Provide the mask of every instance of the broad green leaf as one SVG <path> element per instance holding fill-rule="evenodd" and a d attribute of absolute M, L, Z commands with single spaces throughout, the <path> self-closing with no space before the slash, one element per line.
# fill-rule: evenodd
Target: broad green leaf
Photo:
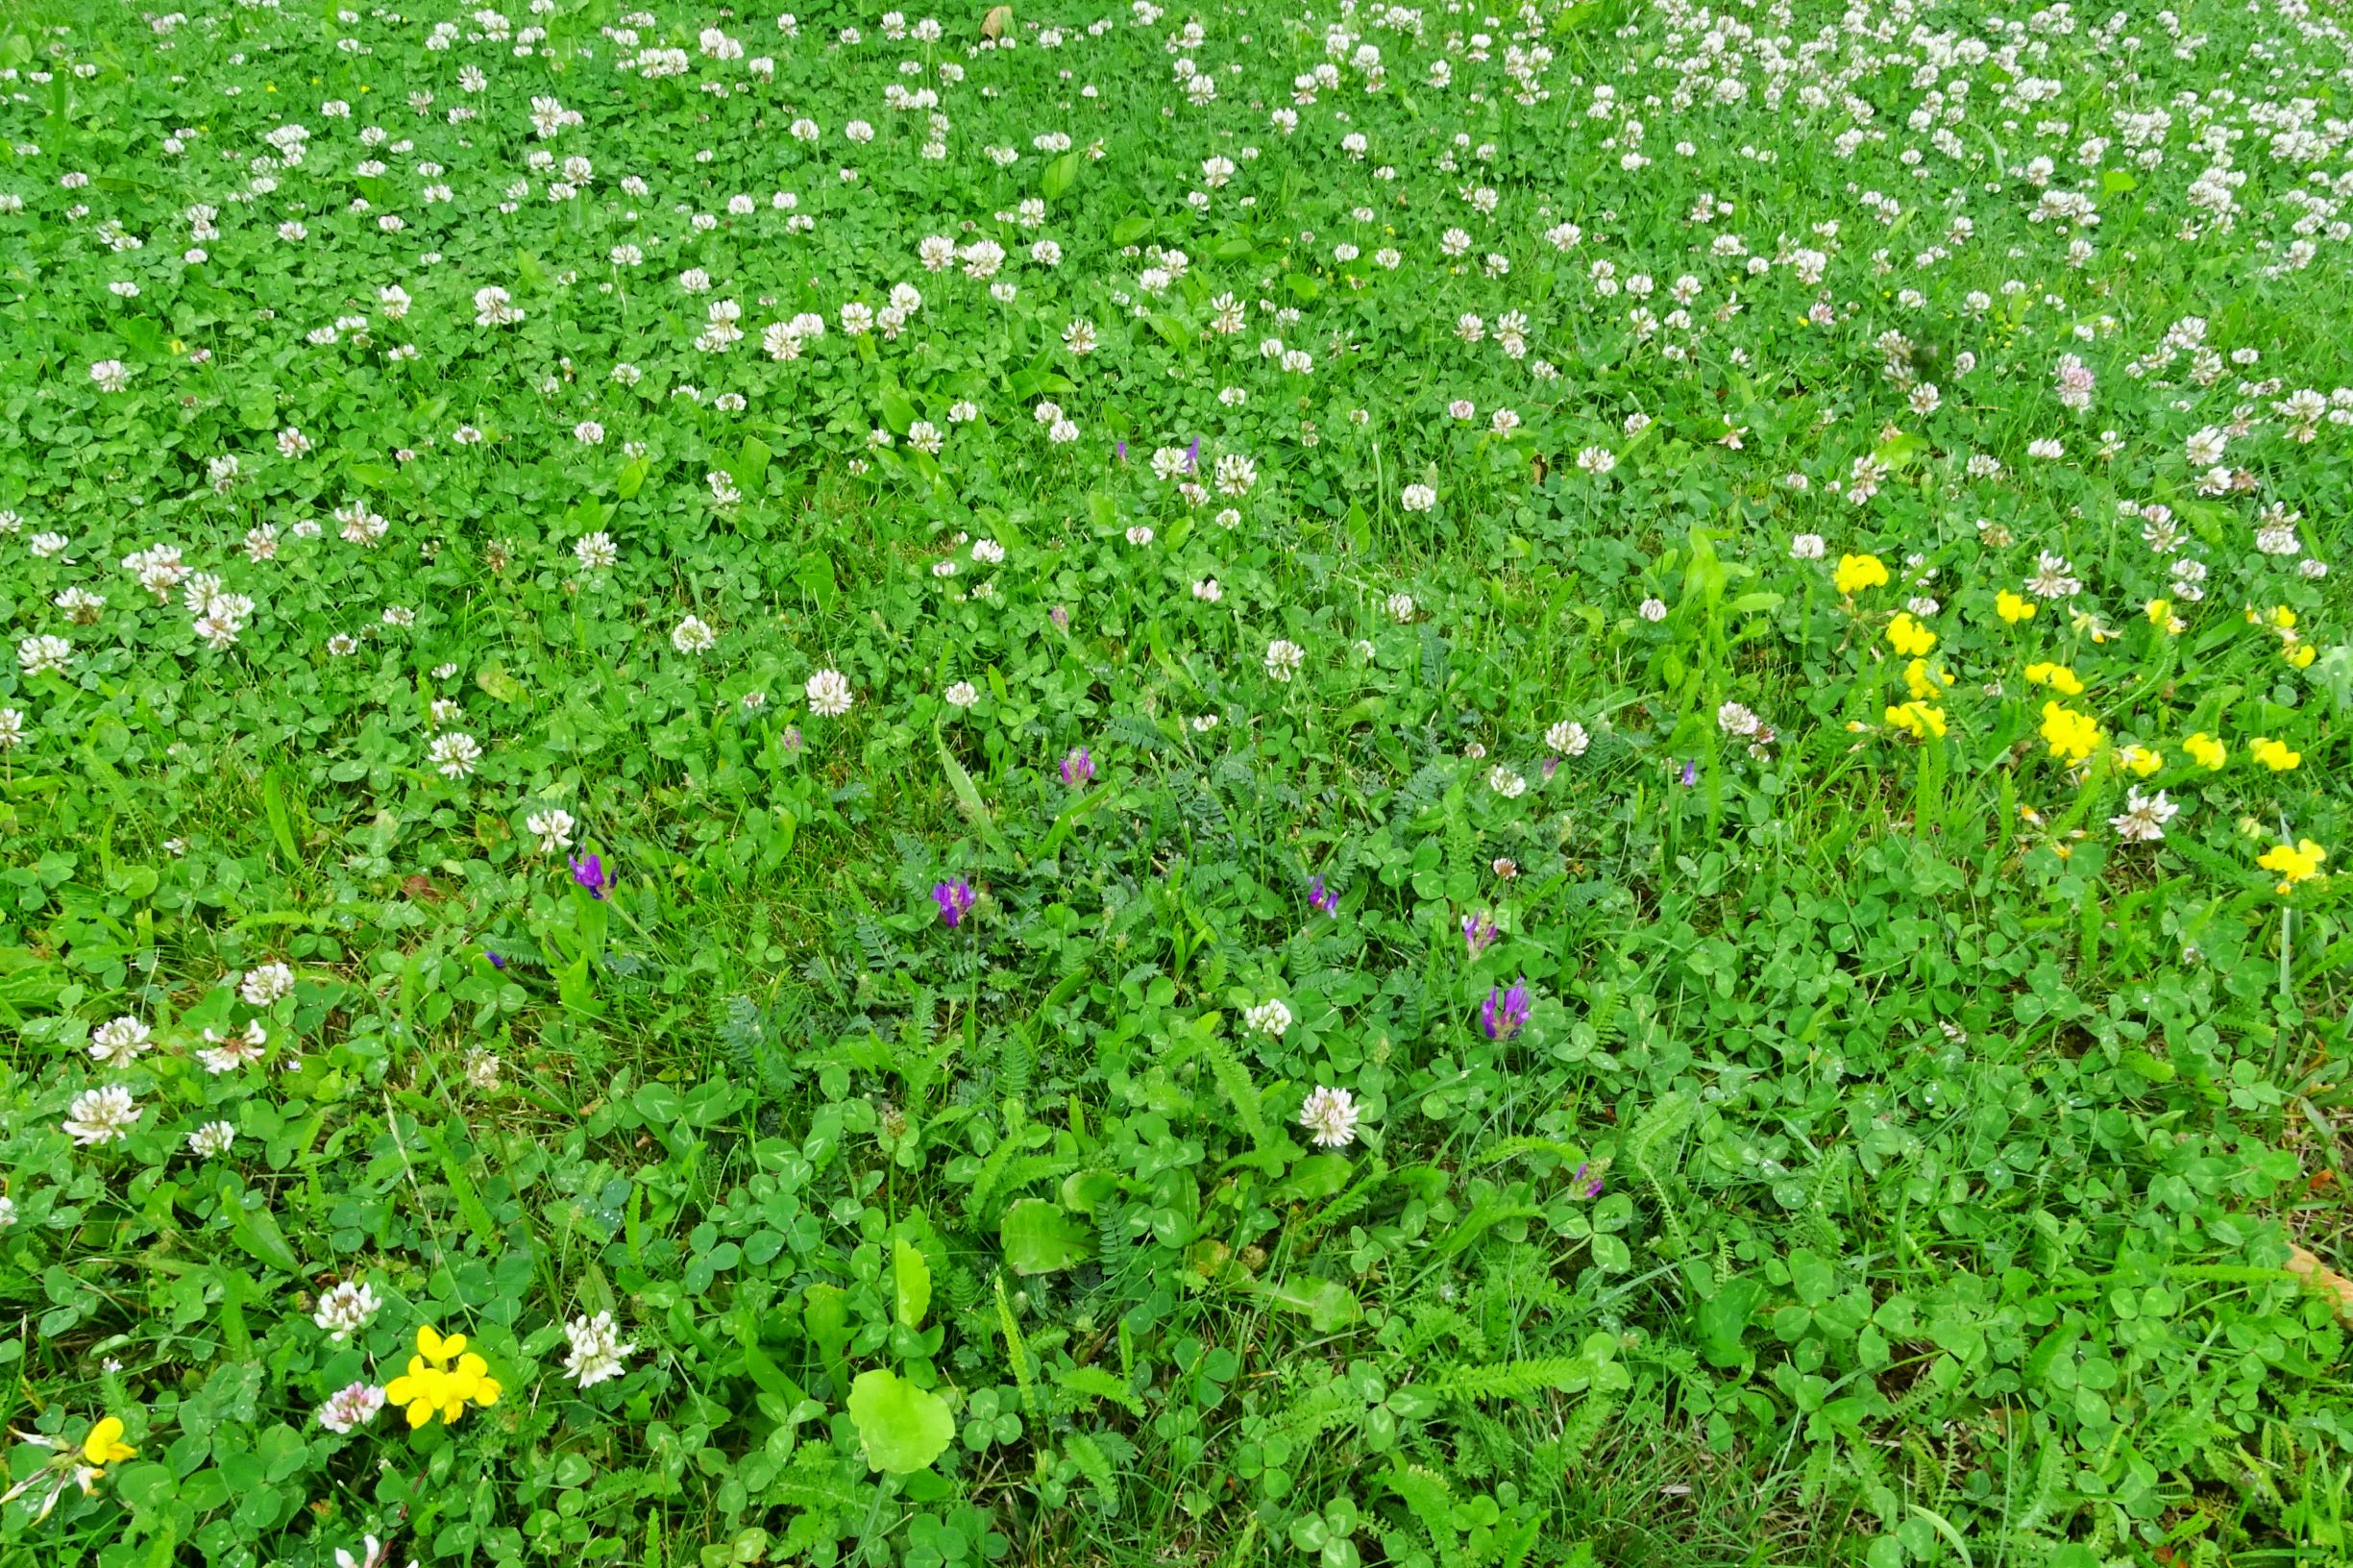
<path fill-rule="evenodd" d="M 1075 149 L 1054 159 L 1046 165 L 1041 183 L 1042 193 L 1047 201 L 1057 200 L 1068 191 L 1076 183 L 1086 156 L 1083 150 Z"/>
<path fill-rule="evenodd" d="M 946 1401 L 887 1369 L 873 1368 L 856 1376 L 846 1402 L 870 1468 L 904 1475 L 926 1469 L 945 1450 L 954 1436 L 955 1421 Z"/>
<path fill-rule="evenodd" d="M 1742 1342 L 1743 1332 L 1765 1294 L 1762 1283 L 1745 1276 L 1725 1281 L 1714 1296 L 1699 1304 L 1692 1316 L 1703 1355 L 1715 1367 L 1729 1369 L 1743 1365 L 1747 1355 Z"/>
<path fill-rule="evenodd" d="M 230 1235 L 239 1247 L 257 1261 L 290 1275 L 301 1273 L 301 1261 L 285 1238 L 275 1214 L 266 1201 L 248 1208 L 234 1186 L 225 1188 L 221 1199 L 230 1218 Z"/>
<path fill-rule="evenodd" d="M 932 1286 L 930 1270 L 920 1251 L 902 1237 L 895 1239 L 894 1272 L 897 1321 L 909 1329 L 919 1329 L 928 1311 Z"/>
<path fill-rule="evenodd" d="M 1045 1199 L 1026 1198 L 1014 1203 L 1005 1213 L 999 1231 L 1006 1262 L 1016 1273 L 1027 1275 L 1053 1272 L 1075 1265 L 1092 1254 L 1093 1236 L 1071 1220 L 1058 1205 Z"/>
<path fill-rule="evenodd" d="M 996 825 L 969 774 L 940 739 L 935 737 L 936 750 L 960 810 L 988 842 L 993 845 L 1001 843 Z"/>
<path fill-rule="evenodd" d="M 832 562 L 829 556 L 821 551 L 808 551 L 799 557 L 795 573 L 795 581 L 816 603 L 821 614 L 830 614 L 839 598 L 839 591 Z"/>
<path fill-rule="evenodd" d="M 1332 1333 L 1359 1321 L 1362 1311 L 1357 1297 L 1344 1286 L 1336 1281 L 1312 1277 L 1292 1276 L 1263 1288 L 1267 1299 L 1280 1309 L 1306 1316 L 1314 1333 Z"/>

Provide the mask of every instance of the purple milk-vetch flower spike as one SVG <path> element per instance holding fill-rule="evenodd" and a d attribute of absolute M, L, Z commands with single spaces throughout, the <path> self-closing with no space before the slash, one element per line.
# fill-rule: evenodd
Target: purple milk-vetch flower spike
<path fill-rule="evenodd" d="M 1311 906 L 1320 913 L 1336 918 L 1338 899 L 1337 894 L 1327 890 L 1323 877 L 1318 874 L 1311 878 L 1310 898 Z"/>
<path fill-rule="evenodd" d="M 1115 443 L 1116 459 L 1124 466 L 1127 459 L 1127 443 L 1123 438 Z"/>
<path fill-rule="evenodd" d="M 1561 759 L 1556 756 L 1547 756 L 1541 765 L 1541 776 L 1548 781 L 1552 778 L 1559 768 Z"/>
<path fill-rule="evenodd" d="M 485 956 L 494 968 L 503 972 L 506 967 L 506 960 L 494 951 L 485 949 Z"/>
<path fill-rule="evenodd" d="M 1488 914 L 1483 911 L 1464 918 L 1461 926 L 1469 960 L 1476 961 L 1499 936 L 1499 930 Z"/>
<path fill-rule="evenodd" d="M 1057 604 L 1049 611 L 1049 619 L 1056 628 L 1066 631 L 1071 622 L 1066 607 Z"/>
<path fill-rule="evenodd" d="M 1680 774 L 1680 781 L 1686 787 L 1696 785 L 1698 773 L 1696 758 L 1685 762 Z"/>
<path fill-rule="evenodd" d="M 963 877 L 937 883 L 931 893 L 939 907 L 943 921 L 950 929 L 956 928 L 965 915 L 974 905 L 975 895 L 968 883 Z"/>
<path fill-rule="evenodd" d="M 1482 1022 L 1486 1037 L 1492 1041 L 1515 1037 L 1529 1019 L 1531 1009 L 1526 982 L 1522 977 L 1508 990 L 1494 986 L 1482 1010 Z"/>
<path fill-rule="evenodd" d="M 1094 777 L 1095 768 L 1088 748 L 1082 746 L 1071 750 L 1061 762 L 1060 771 L 1063 782 L 1073 789 L 1082 786 Z"/>
<path fill-rule="evenodd" d="M 1197 435 L 1191 442 L 1186 454 L 1186 472 L 1197 475 L 1201 443 Z"/>
<path fill-rule="evenodd" d="M 591 853 L 583 856 L 570 858 L 570 865 L 575 882 L 599 900 L 604 899 L 609 883 L 599 854 Z"/>

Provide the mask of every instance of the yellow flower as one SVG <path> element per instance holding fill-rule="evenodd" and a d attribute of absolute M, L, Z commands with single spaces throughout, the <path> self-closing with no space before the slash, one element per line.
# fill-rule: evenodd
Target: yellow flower
<path fill-rule="evenodd" d="M 2308 668 L 2316 659 L 2316 649 L 2311 643 L 2297 643 L 2287 648 L 2284 651 L 2284 657 L 2293 668 L 2300 669 Z"/>
<path fill-rule="evenodd" d="M 1890 580 L 1885 566 L 1874 555 L 1842 554 L 1834 575 L 1834 585 L 1842 595 L 1850 596 L 1864 589 L 1884 585 Z"/>
<path fill-rule="evenodd" d="M 2162 768 L 2164 761 L 2163 755 L 2135 745 L 2129 745 L 2120 749 L 2119 760 L 2138 776 L 2145 778 Z"/>
<path fill-rule="evenodd" d="M 1924 627 L 1908 612 L 1898 613 L 1888 627 L 1886 634 L 1889 642 L 1900 654 L 1910 658 L 1924 655 L 1932 649 L 1937 640 L 1934 634 Z"/>
<path fill-rule="evenodd" d="M 2049 662 L 2028 664 L 2023 674 L 2030 683 L 2041 685 L 2047 684 L 2065 696 L 2082 695 L 2084 688 L 2080 680 L 2069 667 Z"/>
<path fill-rule="evenodd" d="M 1949 732 L 1944 709 L 1916 700 L 1885 709 L 1885 721 L 1891 725 L 1905 729 L 1917 739 L 1924 739 L 1931 735 L 1942 737 Z"/>
<path fill-rule="evenodd" d="M 2292 629 L 2297 625 L 2297 618 L 2291 606 L 2279 605 L 2270 610 L 2268 618 L 2270 625 L 2279 629 Z"/>
<path fill-rule="evenodd" d="M 2043 710 L 2044 718 L 2039 731 L 2048 744 L 2053 756 L 2063 758 L 2071 764 L 2082 764 L 2099 745 L 2102 737 L 2096 722 L 2091 716 L 2066 708 L 2055 701 L 2047 701 Z"/>
<path fill-rule="evenodd" d="M 2228 759 L 2228 749 L 2222 743 L 2205 732 L 2198 732 L 2188 737 L 2183 744 L 2184 748 L 2198 765 L 2209 770 L 2219 770 Z"/>
<path fill-rule="evenodd" d="M 2186 628 L 2186 621 L 2173 613 L 2172 601 L 2163 599 L 2151 599 L 2144 608 L 2150 623 L 2169 635 L 2180 635 Z"/>
<path fill-rule="evenodd" d="M 2033 619 L 2038 612 L 2039 606 L 2012 591 L 2004 590 L 1998 595 L 1996 608 L 2000 620 L 2013 625 Z"/>
<path fill-rule="evenodd" d="M 95 1423 L 83 1441 L 82 1450 L 85 1458 L 90 1466 L 99 1467 L 134 1457 L 137 1450 L 122 1441 L 125 1426 L 119 1418 L 108 1416 Z"/>
<path fill-rule="evenodd" d="M 2304 839 L 2294 845 L 2279 844 L 2259 858 L 2259 867 L 2280 873 L 2282 880 L 2277 884 L 2276 893 L 2288 894 L 2295 885 L 2317 875 L 2321 865 L 2327 858 L 2326 850 L 2313 841 Z"/>
<path fill-rule="evenodd" d="M 1905 666 L 1904 676 L 1911 698 L 1917 701 L 1940 695 L 1943 689 L 1953 684 L 1953 677 L 1941 670 L 1931 670 L 1924 659 L 1914 658 Z"/>
<path fill-rule="evenodd" d="M 467 1351 L 467 1337 L 461 1334 L 445 1337 L 429 1326 L 420 1326 L 417 1336 L 418 1355 L 411 1358 L 405 1373 L 385 1386 L 387 1400 L 403 1407 L 412 1429 L 429 1423 L 437 1411 L 446 1425 L 455 1423 L 469 1403 L 485 1409 L 495 1404 L 502 1391 L 481 1356 Z"/>
<path fill-rule="evenodd" d="M 2290 748 L 2282 742 L 2265 737 L 2258 737 L 2251 743 L 2250 751 L 2256 761 L 2275 772 L 2293 771 L 2300 763 L 2300 753 Z"/>

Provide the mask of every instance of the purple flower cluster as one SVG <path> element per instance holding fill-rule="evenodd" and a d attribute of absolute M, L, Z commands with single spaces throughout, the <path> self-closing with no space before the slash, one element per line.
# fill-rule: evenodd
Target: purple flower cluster
<path fill-rule="evenodd" d="M 1502 1040 L 1516 1037 L 1531 1016 L 1532 1006 L 1527 984 L 1523 976 L 1509 988 L 1493 987 L 1482 1009 L 1482 1024 L 1488 1040 Z"/>
<path fill-rule="evenodd" d="M 1335 892 L 1328 890 L 1323 877 L 1319 873 L 1311 878 L 1310 896 L 1311 906 L 1319 913 L 1336 919 L 1339 900 L 1338 894 Z"/>
<path fill-rule="evenodd" d="M 955 929 L 975 902 L 975 894 L 968 881 L 960 877 L 937 883 L 932 891 L 932 895 L 938 905 L 943 922 L 950 929 Z"/>
<path fill-rule="evenodd" d="M 1475 915 L 1465 917 L 1460 924 L 1466 946 L 1468 959 L 1476 962 L 1500 935 L 1499 929 L 1489 915 L 1483 911 Z"/>
<path fill-rule="evenodd" d="M 570 858 L 570 865 L 575 882 L 599 900 L 603 900 L 610 886 L 599 854 L 593 853 Z"/>

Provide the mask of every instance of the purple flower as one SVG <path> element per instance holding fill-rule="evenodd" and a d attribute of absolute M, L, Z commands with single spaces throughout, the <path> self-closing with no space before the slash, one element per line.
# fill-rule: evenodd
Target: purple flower
<path fill-rule="evenodd" d="M 804 743 L 802 734 L 797 725 L 788 725 L 781 738 L 784 748 L 789 752 L 797 753 L 801 750 Z"/>
<path fill-rule="evenodd" d="M 1049 619 L 1056 628 L 1066 631 L 1071 622 L 1066 607 L 1057 604 L 1049 611 Z"/>
<path fill-rule="evenodd" d="M 1476 961 L 1499 936 L 1498 928 L 1485 911 L 1465 917 L 1460 925 L 1466 944 L 1468 960 Z"/>
<path fill-rule="evenodd" d="M 1186 457 L 1186 471 L 1189 474 L 1197 474 L 1201 443 L 1199 437 L 1195 436 L 1189 445 Z"/>
<path fill-rule="evenodd" d="M 1482 1022 L 1486 1037 L 1491 1040 L 1502 1040 L 1515 1037 L 1531 1017 L 1531 1004 L 1524 976 L 1507 990 L 1493 986 L 1482 1011 Z"/>
<path fill-rule="evenodd" d="M 1071 750 L 1060 763 L 1060 772 L 1063 782 L 1067 786 L 1074 788 L 1083 786 L 1094 776 L 1095 769 L 1088 748 L 1082 746 Z"/>
<path fill-rule="evenodd" d="M 1597 1175 L 1588 1184 L 1583 1185 L 1583 1196 L 1588 1199 L 1599 1197 L 1604 1188 L 1604 1178 Z M 1572 1183 L 1582 1183 L 1588 1168 L 1588 1164 L 1581 1164 L 1572 1177 Z"/>
<path fill-rule="evenodd" d="M 571 857 L 570 864 L 575 883 L 588 891 L 593 897 L 603 900 L 609 884 L 599 854 L 590 853 L 580 857 Z"/>
<path fill-rule="evenodd" d="M 1311 878 L 1310 898 L 1311 906 L 1318 912 L 1336 919 L 1338 900 L 1337 893 L 1327 890 L 1323 877 L 1318 874 Z"/>
<path fill-rule="evenodd" d="M 1686 788 L 1696 784 L 1698 774 L 1696 758 L 1685 762 L 1680 774 L 1680 781 Z"/>
<path fill-rule="evenodd" d="M 506 960 L 492 950 L 485 949 L 485 956 L 494 968 L 502 971 L 506 968 Z"/>
<path fill-rule="evenodd" d="M 1554 776 L 1560 765 L 1560 758 L 1556 756 L 1547 756 L 1541 765 L 1541 775 L 1544 780 L 1548 781 Z"/>
<path fill-rule="evenodd" d="M 1115 453 L 1118 461 L 1124 466 L 1127 458 L 1127 443 L 1123 438 L 1115 442 Z"/>
<path fill-rule="evenodd" d="M 932 894 L 939 907 L 942 919 L 948 928 L 955 929 L 964 916 L 973 905 L 976 896 L 968 883 L 963 877 L 936 883 Z"/>

